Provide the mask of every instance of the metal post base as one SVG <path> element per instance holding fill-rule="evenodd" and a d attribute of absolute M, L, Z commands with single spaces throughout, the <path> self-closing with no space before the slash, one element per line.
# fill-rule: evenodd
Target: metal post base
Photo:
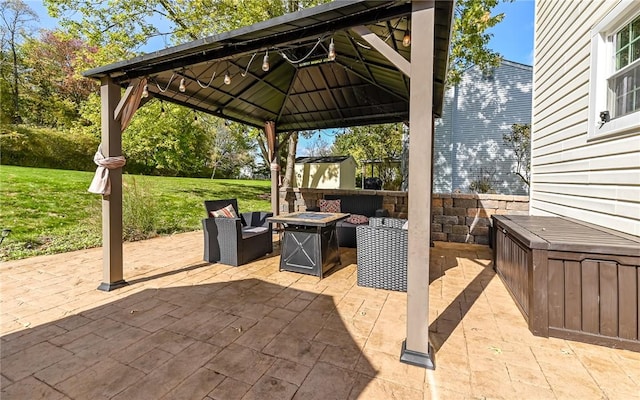
<path fill-rule="evenodd" d="M 106 282 L 101 283 L 97 289 L 99 290 L 108 292 L 128 285 L 129 283 L 124 280 L 120 280 L 120 281 L 109 283 L 104 283 Z"/>
<path fill-rule="evenodd" d="M 401 352 L 400 361 L 404 363 L 428 369 L 435 370 L 435 361 L 433 348 L 429 343 L 428 348 L 428 354 L 407 350 L 406 345 L 406 339 L 402 344 L 402 348 Z"/>

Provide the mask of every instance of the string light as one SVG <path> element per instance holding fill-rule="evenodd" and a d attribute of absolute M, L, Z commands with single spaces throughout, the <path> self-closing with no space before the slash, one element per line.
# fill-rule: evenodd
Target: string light
<path fill-rule="evenodd" d="M 160 93 L 168 91 L 174 78 L 182 74 L 178 88 L 179 92 L 185 93 L 187 84 L 185 76 L 189 76 L 183 68 L 182 73 L 173 72 L 164 89 L 154 77 L 150 78 L 157 87 Z M 294 65 L 302 65 L 308 58 L 312 56 L 317 48 L 326 39 L 326 35 L 318 38 L 316 43 L 306 55 L 299 59 L 294 59 L 286 54 L 283 50 L 275 49 L 285 60 Z M 318 62 L 334 61 L 336 58 L 336 51 L 333 38 L 331 38 L 328 48 L 327 58 L 323 60 L 318 60 L 313 63 Z M 189 77 L 194 80 L 202 89 L 210 87 L 216 75 L 216 71 L 214 70 L 207 84 L 201 83 L 197 76 Z M 270 63 L 268 49 L 266 49 L 261 67 L 264 72 L 268 72 L 271 66 Z M 232 77 L 229 70 L 229 61 L 226 61 L 227 65 L 223 81 L 225 85 L 231 85 Z M 253 60 L 258 54 L 256 51 L 252 56 L 244 71 L 240 70 L 240 76 L 245 77 L 248 73 Z M 149 96 L 148 86 L 146 84 L 140 97 L 145 98 Z M 163 114 L 164 114 L 164 107 L 161 106 Z M 193 75 L 193 70 L 190 74 Z"/>
<path fill-rule="evenodd" d="M 402 43 L 404 47 L 409 47 L 411 43 L 411 38 L 410 31 L 408 30 L 406 30 L 403 38 Z"/>
<path fill-rule="evenodd" d="M 258 53 L 257 52 L 253 54 L 250 60 L 245 69 L 241 74 L 242 77 L 246 77 L 247 74 L 251 65 L 251 64 Z"/>
<path fill-rule="evenodd" d="M 209 87 L 210 87 L 211 84 L 213 80 L 216 75 L 216 71 L 214 71 L 209 81 L 206 85 L 203 85 L 196 77 L 196 81 L 201 88 L 205 89 Z"/>
<path fill-rule="evenodd" d="M 311 56 L 312 56 L 317 48 L 322 42 L 324 39 L 324 37 L 322 37 L 318 39 L 316 43 L 313 47 L 306 55 L 299 59 L 294 59 L 290 56 L 288 56 L 282 51 L 279 52 L 282 57 L 291 64 L 295 65 L 300 64 L 304 62 Z"/>
<path fill-rule="evenodd" d="M 164 116 L 165 116 L 165 111 L 164 104 L 161 100 L 161 115 Z"/>
<path fill-rule="evenodd" d="M 169 80 L 169 81 L 164 89 L 160 86 L 158 82 L 154 80 L 159 91 L 162 93 L 166 92 L 171 84 L 175 76 L 175 72 L 174 74 L 173 72 Z"/>
<path fill-rule="evenodd" d="M 405 47 L 409 47 L 411 43 L 410 25 L 408 24 L 410 23 L 408 17 L 406 21 L 407 23 L 407 27 L 404 34 L 402 42 L 402 45 Z"/>
<path fill-rule="evenodd" d="M 334 61 L 336 58 L 336 54 L 334 42 L 332 37 L 329 45 L 328 58 L 329 61 Z"/>

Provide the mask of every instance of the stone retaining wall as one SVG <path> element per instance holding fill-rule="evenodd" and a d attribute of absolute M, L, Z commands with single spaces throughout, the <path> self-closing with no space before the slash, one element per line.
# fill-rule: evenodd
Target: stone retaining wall
<path fill-rule="evenodd" d="M 489 244 L 489 228 L 491 224 L 491 215 L 528 215 L 529 205 L 529 196 L 523 196 L 484 194 L 453 194 L 433 194 L 432 205 L 431 238 L 435 241 L 441 241 L 484 244 Z M 408 203 L 407 192 L 394 191 L 327 189 L 291 188 L 280 190 L 280 211 L 285 213 L 289 212 L 304 211 L 309 207 L 315 207 L 319 199 L 323 198 L 325 194 L 336 195 L 383 195 L 383 207 L 389 211 L 390 216 L 398 218 L 408 218 Z"/>

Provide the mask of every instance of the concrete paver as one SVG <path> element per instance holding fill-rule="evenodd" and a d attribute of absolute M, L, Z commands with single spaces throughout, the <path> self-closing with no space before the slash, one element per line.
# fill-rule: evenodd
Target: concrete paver
<path fill-rule="evenodd" d="M 430 268 L 430 338 L 435 350 L 436 371 L 426 370 L 398 362 L 406 321 L 406 294 L 356 286 L 355 250 L 341 249 L 343 264 L 323 279 L 278 270 L 279 256 L 274 254 L 238 268 L 202 262 L 201 231 L 124 244 L 125 276 L 130 285 L 109 293 L 95 290 L 101 280 L 101 248 L 3 263 L 0 267 L 0 398 L 5 399 L 240 399 L 478 399 L 482 398 L 523 399 L 640 399 L 640 353 L 557 339 L 534 337 L 528 330 L 525 321 L 491 266 L 491 249 L 485 246 L 438 243 L 432 248 Z"/>

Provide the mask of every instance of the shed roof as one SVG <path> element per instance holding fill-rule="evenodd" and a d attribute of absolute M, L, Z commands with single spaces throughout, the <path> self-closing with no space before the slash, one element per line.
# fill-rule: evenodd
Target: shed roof
<path fill-rule="evenodd" d="M 405 59 L 410 60 L 411 48 L 402 46 L 403 35 L 410 27 L 412 3 L 406 0 L 352 0 L 334 2 L 303 10 L 249 26 L 90 70 L 83 75 L 98 79 L 108 75 L 124 88 L 134 79 L 147 77 L 151 96 L 225 118 L 262 128 L 265 121 L 275 121 L 277 131 L 308 130 L 407 121 L 409 110 L 409 79 L 395 65 L 364 41 L 352 28 L 363 25 L 377 35 Z M 438 116 L 441 111 L 447 65 L 453 5 L 451 1 L 436 1 L 433 96 L 433 111 Z M 332 39 L 338 56 L 334 61 L 327 61 L 327 50 Z M 270 70 L 262 71 L 262 60 L 268 50 Z M 223 80 L 227 72 L 232 82 L 226 85 Z M 179 89 L 182 77 L 186 85 L 183 92 Z"/>
<path fill-rule="evenodd" d="M 315 163 L 340 163 L 352 157 L 350 156 L 323 156 L 319 157 L 296 157 L 295 162 L 296 164 Z"/>

